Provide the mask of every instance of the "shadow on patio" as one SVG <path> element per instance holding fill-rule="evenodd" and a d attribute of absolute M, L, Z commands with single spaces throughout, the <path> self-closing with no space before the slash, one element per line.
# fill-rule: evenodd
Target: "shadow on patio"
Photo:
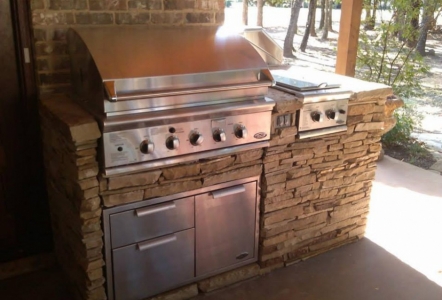
<path fill-rule="evenodd" d="M 396 160 L 386 156 L 383 161 L 379 162 L 371 196 L 369 220 L 367 226 L 366 238 L 356 243 L 336 249 L 303 262 L 271 273 L 258 279 L 252 280 L 199 298 L 206 300 L 243 299 L 264 300 L 308 299 L 323 300 L 338 299 L 342 300 L 359 299 L 387 300 L 398 299 L 405 300 L 442 299 L 442 176 Z"/>
<path fill-rule="evenodd" d="M 336 249 L 303 262 L 271 273 L 258 279 L 241 283 L 227 289 L 197 298 L 207 300 L 247 299 L 260 300 L 289 300 L 293 299 L 312 300 L 330 300 L 335 299 L 344 300 L 366 300 L 420 299 L 442 299 L 442 288 L 371 241 L 366 238 L 359 242 Z"/>
<path fill-rule="evenodd" d="M 276 300 L 297 299 L 334 300 L 394 299 L 409 300 L 442 299 L 442 176 L 390 158 L 386 157 L 379 163 L 375 181 L 373 185 L 371 205 L 366 238 L 356 243 L 348 245 L 258 278 L 243 282 L 222 290 L 213 292 L 196 298 L 207 300 L 249 300 Z M 51 269 L 0 281 L 0 299 L 5 300 L 37 299 L 66 300 L 72 298 L 65 293 L 67 289 L 58 269 Z"/>

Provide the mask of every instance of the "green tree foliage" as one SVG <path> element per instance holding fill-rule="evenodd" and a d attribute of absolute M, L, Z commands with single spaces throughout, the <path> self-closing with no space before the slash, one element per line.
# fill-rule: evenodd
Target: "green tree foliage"
<path fill-rule="evenodd" d="M 391 147 L 396 145 L 407 146 L 414 144 L 414 139 L 410 138 L 414 128 L 420 124 L 422 116 L 416 113 L 416 109 L 412 104 L 407 104 L 402 107 L 398 109 L 393 113 L 397 121 L 396 125 L 388 132 L 382 137 L 382 141 L 386 147 Z"/>
<path fill-rule="evenodd" d="M 369 81 L 379 82 L 393 87 L 395 94 L 404 98 L 408 98 L 417 95 L 421 89 L 419 77 L 427 72 L 428 68 L 425 64 L 421 56 L 416 52 L 414 47 L 407 47 L 407 37 L 417 34 L 415 29 L 407 24 L 394 23 L 395 14 L 394 13 L 392 19 L 387 22 L 382 23 L 372 31 L 361 31 L 360 36 L 357 65 L 356 77 Z M 395 34 L 400 30 L 404 39 L 398 38 Z"/>
<path fill-rule="evenodd" d="M 410 104 L 410 100 L 421 92 L 420 77 L 429 71 L 420 54 L 415 49 L 416 43 L 409 43 L 415 40 L 419 33 L 419 30 L 412 21 L 420 11 L 407 0 L 395 0 L 393 4 L 393 11 L 391 19 L 384 21 L 372 31 L 364 31 L 360 32 L 356 77 L 369 81 L 381 83 L 392 86 L 394 93 L 403 99 L 406 104 L 403 108 L 396 110 L 395 115 L 398 123 L 393 129 L 383 136 L 383 141 L 386 146 L 399 145 L 407 146 L 414 144 L 411 136 L 412 130 L 420 123 L 420 117 L 415 107 Z"/>

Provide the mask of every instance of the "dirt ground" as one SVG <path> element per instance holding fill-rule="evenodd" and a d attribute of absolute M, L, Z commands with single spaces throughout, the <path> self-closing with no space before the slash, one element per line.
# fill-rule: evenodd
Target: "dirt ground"
<path fill-rule="evenodd" d="M 408 100 L 415 105 L 418 111 L 422 116 L 422 122 L 413 134 L 418 144 L 425 146 L 426 153 L 416 153 L 412 150 L 409 154 L 405 149 L 390 149 L 386 154 L 398 159 L 406 161 L 427 169 L 437 160 L 442 160 L 442 31 L 429 33 L 426 51 L 433 50 L 434 54 L 425 57 L 425 61 L 428 65 L 430 70 L 421 80 L 423 91 L 419 96 Z M 320 40 L 320 33 L 318 30 L 318 37 L 310 37 L 305 54 L 296 50 L 296 59 L 286 60 L 290 65 L 308 67 L 330 72 L 334 72 L 335 68 L 337 43 L 340 17 L 340 10 L 333 10 L 333 28 L 335 32 L 330 32 L 327 41 Z M 264 28 L 281 47 L 283 44 L 290 18 L 290 8 L 282 8 L 264 7 Z M 234 27 L 242 27 L 242 3 L 233 3 L 232 7 L 225 9 L 225 26 Z M 295 49 L 299 47 L 304 32 L 308 9 L 302 7 L 298 23 L 298 32 L 295 36 L 294 43 Z M 249 26 L 256 26 L 256 7 L 249 7 Z M 389 11 L 378 11 L 377 21 L 386 20 L 392 15 Z M 316 12 L 317 29 L 319 25 L 320 10 Z M 440 17 L 437 24 L 442 28 L 442 21 Z"/>

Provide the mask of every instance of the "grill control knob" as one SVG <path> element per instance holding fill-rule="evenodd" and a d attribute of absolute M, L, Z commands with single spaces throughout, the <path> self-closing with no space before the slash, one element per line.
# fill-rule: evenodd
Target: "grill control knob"
<path fill-rule="evenodd" d="M 247 138 L 248 134 L 246 127 L 243 125 L 237 125 L 234 130 L 235 136 L 238 138 Z"/>
<path fill-rule="evenodd" d="M 328 110 L 327 109 L 326 114 L 327 118 L 331 120 L 335 120 L 335 121 L 339 119 L 339 111 L 336 111 L 332 109 Z"/>
<path fill-rule="evenodd" d="M 315 111 L 311 113 L 311 119 L 315 122 L 323 122 L 323 114 L 319 111 Z"/>
<path fill-rule="evenodd" d="M 166 143 L 166 147 L 171 150 L 175 150 L 179 148 L 180 143 L 178 137 L 174 136 L 171 136 L 167 138 Z"/>
<path fill-rule="evenodd" d="M 142 141 L 140 145 L 140 151 L 145 154 L 149 154 L 154 152 L 154 145 L 150 140 L 146 139 L 147 140 Z"/>
<path fill-rule="evenodd" d="M 193 130 L 190 134 L 189 139 L 190 143 L 195 146 L 198 146 L 202 144 L 204 139 L 202 134 L 198 132 L 194 131 Z"/>
<path fill-rule="evenodd" d="M 213 139 L 217 142 L 225 142 L 226 140 L 226 135 L 223 129 L 215 129 L 213 132 Z"/>

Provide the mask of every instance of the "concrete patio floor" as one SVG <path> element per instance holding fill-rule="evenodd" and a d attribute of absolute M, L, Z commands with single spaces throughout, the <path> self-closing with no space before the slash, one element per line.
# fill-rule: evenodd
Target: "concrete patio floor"
<path fill-rule="evenodd" d="M 366 238 L 353 244 L 347 245 L 283 269 L 277 270 L 265 276 L 196 298 L 200 300 L 225 300 L 229 299 L 278 300 L 300 299 L 305 300 L 397 300 L 442 300 L 442 176 L 437 174 L 385 156 L 383 161 L 379 162 L 372 190 L 369 219 L 367 226 Z"/>
<path fill-rule="evenodd" d="M 373 188 L 369 219 L 366 236 L 363 240 L 353 243 L 257 278 L 195 298 L 197 300 L 251 299 L 256 300 L 283 300 L 290 299 L 341 300 L 366 299 L 435 300 L 442 299 L 442 176 L 387 157 L 379 163 Z M 0 281 L 0 300 L 40 299 L 71 299 L 59 269 L 50 269 Z"/>

